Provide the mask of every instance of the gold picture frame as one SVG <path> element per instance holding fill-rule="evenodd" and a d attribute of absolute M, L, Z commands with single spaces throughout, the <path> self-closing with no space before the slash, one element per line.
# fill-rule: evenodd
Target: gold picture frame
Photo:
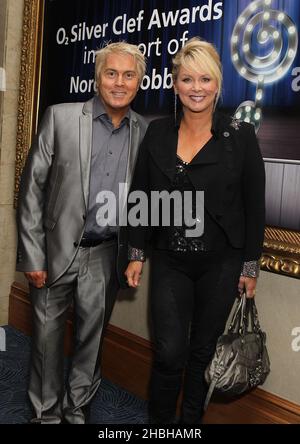
<path fill-rule="evenodd" d="M 14 203 L 16 208 L 19 189 L 20 178 L 32 139 L 37 127 L 37 119 L 39 99 L 42 50 L 43 28 L 44 0 L 24 0 L 23 34 L 22 38 L 21 57 L 19 94 L 17 124 L 16 156 L 15 177 L 15 188 Z"/>
<path fill-rule="evenodd" d="M 22 42 L 20 84 L 18 115 L 16 159 L 15 182 L 15 203 L 16 205 L 18 193 L 20 177 L 31 142 L 32 137 L 36 130 L 39 100 L 43 31 L 44 5 L 44 0 L 24 0 L 23 38 Z M 264 250 L 261 262 L 261 268 L 268 271 L 296 278 L 300 278 L 300 232 L 280 228 L 268 227 L 265 230 Z"/>

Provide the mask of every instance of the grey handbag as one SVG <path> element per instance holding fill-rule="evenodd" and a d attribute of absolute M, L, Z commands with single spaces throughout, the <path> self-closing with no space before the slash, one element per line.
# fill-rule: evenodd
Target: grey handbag
<path fill-rule="evenodd" d="M 215 353 L 205 372 L 205 378 L 209 386 L 204 408 L 206 410 L 211 397 L 214 390 L 232 396 L 241 394 L 263 383 L 270 371 L 270 363 L 266 346 L 266 335 L 260 328 L 256 306 L 253 298 L 247 299 L 245 293 L 238 300 L 227 332 L 220 336 L 218 340 Z"/>

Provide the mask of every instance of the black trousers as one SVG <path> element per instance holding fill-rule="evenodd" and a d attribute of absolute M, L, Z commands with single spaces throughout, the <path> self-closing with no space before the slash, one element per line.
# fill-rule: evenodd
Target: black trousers
<path fill-rule="evenodd" d="M 151 301 L 154 341 L 154 361 L 150 385 L 150 395 L 149 410 L 151 421 L 159 423 L 170 423 L 174 421 L 178 396 L 181 390 L 184 373 L 183 394 L 183 400 L 181 410 L 181 422 L 188 424 L 200 423 L 203 412 L 203 407 L 207 391 L 204 375 L 205 370 L 214 352 L 217 340 L 223 332 L 234 301 L 238 293 L 238 282 L 240 274 L 242 261 L 242 252 L 228 246 L 219 253 L 205 252 L 185 253 L 162 250 L 154 250 L 152 260 Z"/>

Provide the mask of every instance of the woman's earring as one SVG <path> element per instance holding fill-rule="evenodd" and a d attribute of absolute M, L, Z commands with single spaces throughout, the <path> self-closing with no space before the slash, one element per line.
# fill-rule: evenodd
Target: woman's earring
<path fill-rule="evenodd" d="M 177 94 L 174 90 L 174 115 L 175 125 L 177 121 Z"/>
<path fill-rule="evenodd" d="M 216 108 L 217 96 L 215 96 L 214 103 L 214 110 Z"/>
<path fill-rule="evenodd" d="M 214 104 L 213 109 L 215 110 L 216 109 L 217 101 L 217 96 L 218 96 L 216 93 L 214 100 Z"/>

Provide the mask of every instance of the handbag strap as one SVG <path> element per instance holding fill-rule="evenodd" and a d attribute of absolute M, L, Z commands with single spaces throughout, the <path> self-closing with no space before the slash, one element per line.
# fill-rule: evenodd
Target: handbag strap
<path fill-rule="evenodd" d="M 258 317 L 257 309 L 254 298 L 247 298 L 245 293 L 238 297 L 235 309 L 232 316 L 228 330 L 231 333 L 236 332 L 242 335 L 246 334 L 244 332 L 252 331 L 256 333 L 261 333 L 261 329 Z"/>
<path fill-rule="evenodd" d="M 218 377 L 214 377 L 210 384 L 206 397 L 204 405 L 204 411 L 206 411 L 208 407 L 211 397 L 213 393 L 218 380 Z"/>
<path fill-rule="evenodd" d="M 226 356 L 224 356 L 222 360 L 217 362 L 216 363 L 213 376 L 209 386 L 204 405 L 204 410 L 205 412 L 207 408 L 216 385 L 218 382 L 220 377 L 224 372 L 225 368 L 225 364 L 224 364 L 227 360 Z M 230 355 L 230 350 L 226 352 L 229 353 Z"/>
<path fill-rule="evenodd" d="M 250 298 L 247 302 L 248 304 L 248 319 L 249 317 L 252 332 L 256 333 L 260 340 L 261 341 L 260 354 L 259 360 L 262 361 L 263 358 L 264 344 L 265 341 L 263 332 L 262 332 L 258 317 L 258 313 L 254 298 Z"/>
<path fill-rule="evenodd" d="M 258 313 L 254 298 L 252 298 L 247 300 L 247 305 L 248 315 L 247 313 L 248 318 L 250 321 L 250 325 L 253 332 L 260 333 L 261 331 L 261 329 L 258 317 Z"/>
<path fill-rule="evenodd" d="M 242 335 L 245 331 L 245 321 L 246 321 L 245 317 L 247 312 L 246 309 L 246 296 L 244 293 L 242 296 L 238 296 L 236 306 L 232 316 L 228 330 L 229 333 L 237 332 Z"/>

